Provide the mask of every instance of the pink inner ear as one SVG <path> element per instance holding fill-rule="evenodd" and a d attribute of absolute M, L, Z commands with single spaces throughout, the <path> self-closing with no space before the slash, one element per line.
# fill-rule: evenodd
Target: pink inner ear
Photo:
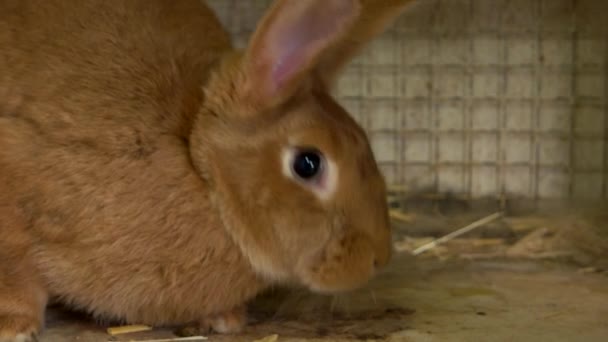
<path fill-rule="evenodd" d="M 305 18 L 297 18 L 295 23 L 293 23 L 276 34 L 272 43 L 273 48 L 268 50 L 274 53 L 269 57 L 272 62 L 271 75 L 271 80 L 274 89 L 280 89 L 285 83 L 289 81 L 300 72 L 304 70 L 321 48 L 319 42 L 327 32 L 322 32 L 323 27 L 314 27 L 314 18 Z"/>
<path fill-rule="evenodd" d="M 282 55 L 277 56 L 274 61 L 271 71 L 271 80 L 274 89 L 280 89 L 284 84 L 286 82 L 303 67 L 305 60 L 304 54 L 298 52 L 298 46 L 293 42 L 289 42 L 288 47 L 284 47 L 285 50 Z"/>
<path fill-rule="evenodd" d="M 262 47 L 261 55 L 267 70 L 265 81 L 267 89 L 272 93 L 267 95 L 275 96 L 276 92 L 298 78 L 302 72 L 306 72 L 314 61 L 340 34 L 347 21 L 353 18 L 356 12 L 351 0 L 341 0 L 305 1 L 285 0 L 284 12 L 278 12 L 265 33 L 260 37 L 263 42 L 260 47 Z"/>

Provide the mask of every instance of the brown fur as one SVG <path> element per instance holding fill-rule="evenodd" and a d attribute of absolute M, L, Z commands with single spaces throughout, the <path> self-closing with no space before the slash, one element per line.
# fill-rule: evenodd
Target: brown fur
<path fill-rule="evenodd" d="M 353 0 L 323 0 L 306 2 L 278 1 L 259 26 L 246 52 L 233 51 L 227 34 L 211 11 L 197 0 L 162 1 L 136 0 L 126 1 L 0 0 L 0 251 L 0 342 L 40 331 L 48 296 L 101 317 L 154 325 L 199 323 L 223 332 L 238 331 L 245 322 L 244 303 L 272 284 L 302 284 L 315 291 L 328 292 L 347 290 L 364 284 L 390 258 L 390 235 L 384 185 L 364 132 L 325 91 L 337 63 L 329 57 L 351 27 L 356 27 L 360 6 Z M 320 201 L 306 188 L 282 175 L 279 157 L 281 148 L 292 144 L 315 146 L 339 165 L 339 188 L 329 201 Z M 292 67 L 275 74 L 276 56 L 286 51 L 275 41 L 291 30 L 302 34 Z M 366 23 L 374 32 L 355 44 L 364 44 L 394 17 L 385 13 Z M 319 32 L 299 31 L 310 25 Z M 314 76 L 323 69 L 323 77 Z"/>

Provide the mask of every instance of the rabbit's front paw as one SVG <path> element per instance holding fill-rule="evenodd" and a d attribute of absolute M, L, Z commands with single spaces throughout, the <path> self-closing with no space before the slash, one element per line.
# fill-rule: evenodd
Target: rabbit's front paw
<path fill-rule="evenodd" d="M 239 307 L 229 311 L 215 315 L 208 318 L 203 324 L 209 325 L 213 331 L 224 334 L 237 333 L 241 332 L 245 327 L 247 323 L 247 313 L 245 307 Z"/>
<path fill-rule="evenodd" d="M 247 316 L 246 309 L 244 306 L 219 314 L 211 315 L 201 320 L 197 326 L 187 326 L 177 331 L 177 334 L 181 336 L 187 336 L 204 335 L 213 332 L 224 334 L 232 334 L 241 332 L 247 324 Z"/>
<path fill-rule="evenodd" d="M 0 315 L 0 342 L 34 342 L 38 341 L 37 337 L 39 324 L 35 318 L 21 315 Z"/>

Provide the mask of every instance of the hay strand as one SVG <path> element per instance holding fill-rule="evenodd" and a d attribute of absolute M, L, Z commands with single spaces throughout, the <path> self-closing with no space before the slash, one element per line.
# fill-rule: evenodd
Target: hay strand
<path fill-rule="evenodd" d="M 418 255 L 424 252 L 434 248 L 439 245 L 482 226 L 483 226 L 497 219 L 503 215 L 502 212 L 498 212 L 491 215 L 485 217 L 455 231 L 451 233 L 439 238 L 432 241 L 415 249 L 412 253 L 414 255 Z"/>

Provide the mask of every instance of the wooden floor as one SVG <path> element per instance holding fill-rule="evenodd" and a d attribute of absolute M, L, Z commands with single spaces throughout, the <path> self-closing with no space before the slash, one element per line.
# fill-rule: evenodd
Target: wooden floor
<path fill-rule="evenodd" d="M 494 227 L 482 234 L 473 233 L 419 256 L 412 256 L 407 249 L 431 238 L 397 233 L 395 246 L 401 251 L 390 267 L 365 289 L 337 297 L 323 297 L 300 291 L 278 291 L 260 298 L 251 305 L 252 321 L 245 333 L 237 336 L 209 335 L 208 341 L 254 341 L 265 337 L 268 341 L 320 341 L 348 341 L 371 340 L 400 341 L 608 341 L 608 273 L 597 264 L 598 259 L 564 257 L 561 249 L 552 255 L 557 245 L 549 243 L 559 234 L 545 232 L 552 224 L 528 218 L 527 225 L 517 220 L 505 221 L 512 234 L 503 234 Z M 72 341 L 86 342 L 119 341 L 141 341 L 177 337 L 174 331 L 155 330 L 144 333 L 112 337 L 106 333 L 106 328 L 84 318 L 53 309 L 49 313 L 47 329 L 39 342 Z M 453 226 L 444 230 L 449 231 L 459 227 Z"/>

